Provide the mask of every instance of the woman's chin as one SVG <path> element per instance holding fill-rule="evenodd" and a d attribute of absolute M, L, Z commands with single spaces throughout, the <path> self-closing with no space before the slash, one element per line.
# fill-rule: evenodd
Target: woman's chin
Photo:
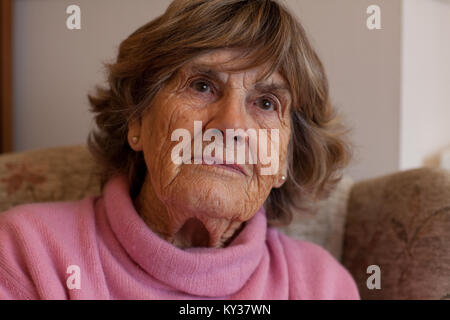
<path fill-rule="evenodd" d="M 196 164 L 194 165 L 187 165 L 182 168 L 185 171 L 187 171 L 195 177 L 197 177 L 193 179 L 210 179 L 217 180 L 215 179 L 225 180 L 228 182 L 231 180 L 235 180 L 241 183 L 246 183 L 248 177 L 245 173 L 241 171 L 230 166 L 223 165 L 219 164 L 214 164 L 210 165 L 206 164 Z"/>
<path fill-rule="evenodd" d="M 219 218 L 232 219 L 242 214 L 245 207 L 239 193 L 235 193 L 227 187 L 220 184 L 213 185 L 204 181 L 202 183 L 186 184 L 179 184 L 175 185 L 171 188 L 168 203 L 170 207 L 178 212 L 185 212 L 186 215 L 193 216 L 207 216 L 211 218 Z"/>
<path fill-rule="evenodd" d="M 191 191 L 194 190 L 201 195 L 212 193 L 220 195 L 230 197 L 234 196 L 236 192 L 241 192 L 248 190 L 249 180 L 246 175 L 233 169 L 223 168 L 219 165 L 186 165 L 181 167 L 181 169 L 177 175 L 172 181 L 170 185 L 179 188 L 186 189 Z"/>
<path fill-rule="evenodd" d="M 228 170 L 205 165 L 184 165 L 179 172 L 169 185 L 164 190 L 161 200 L 168 206 L 177 212 L 189 212 L 187 215 L 191 216 L 206 215 L 212 218 L 238 219 L 250 215 L 249 209 L 254 207 L 243 195 L 251 193 L 250 185 L 245 175 Z"/>

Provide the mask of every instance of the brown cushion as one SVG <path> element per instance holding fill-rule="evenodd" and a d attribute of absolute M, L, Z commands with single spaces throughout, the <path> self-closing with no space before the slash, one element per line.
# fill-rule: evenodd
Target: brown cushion
<path fill-rule="evenodd" d="M 350 271 L 359 285 L 360 295 L 364 299 L 450 299 L 450 172 L 437 169 L 416 169 L 357 183 L 353 188 L 350 196 L 343 259 L 343 263 Z M 381 270 L 381 289 L 368 290 L 366 283 L 368 276 L 366 270 L 369 265 L 378 265 Z"/>

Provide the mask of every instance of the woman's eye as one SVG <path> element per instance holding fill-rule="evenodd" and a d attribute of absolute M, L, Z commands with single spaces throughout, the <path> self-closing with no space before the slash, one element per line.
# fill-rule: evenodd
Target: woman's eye
<path fill-rule="evenodd" d="M 260 108 L 266 111 L 271 111 L 276 109 L 277 107 L 276 103 L 271 99 L 263 98 L 264 99 L 260 99 L 257 103 L 259 107 Z"/>
<path fill-rule="evenodd" d="M 208 81 L 202 80 L 198 80 L 191 83 L 190 87 L 199 92 L 203 93 L 207 93 L 210 91 L 212 91 L 212 88 Z"/>

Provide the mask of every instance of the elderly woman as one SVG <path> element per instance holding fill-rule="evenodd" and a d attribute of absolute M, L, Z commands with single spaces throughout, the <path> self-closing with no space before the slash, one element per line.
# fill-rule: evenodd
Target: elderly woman
<path fill-rule="evenodd" d="M 90 98 L 97 126 L 89 138 L 89 147 L 103 171 L 103 195 L 74 202 L 52 203 L 19 206 L 2 215 L 0 223 L 0 298 L 95 299 L 346 299 L 359 298 L 356 286 L 351 276 L 329 253 L 316 245 L 287 237 L 272 226 L 290 223 L 294 208 L 305 208 L 317 198 L 326 194 L 339 179 L 339 170 L 347 163 L 348 153 L 342 130 L 330 104 L 325 73 L 300 24 L 287 9 L 273 0 L 175 0 L 163 15 L 141 27 L 122 42 L 116 62 L 108 66 L 108 88 L 99 88 Z M 234 149 L 247 152 L 234 155 Z"/>

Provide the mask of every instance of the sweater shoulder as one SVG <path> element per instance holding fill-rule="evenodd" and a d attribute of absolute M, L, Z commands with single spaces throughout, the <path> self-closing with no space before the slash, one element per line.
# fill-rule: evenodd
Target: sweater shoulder
<path fill-rule="evenodd" d="M 45 246 L 51 243 L 58 244 L 58 240 L 62 244 L 72 239 L 75 240 L 74 232 L 82 226 L 92 225 L 95 213 L 94 207 L 95 197 L 89 197 L 77 201 L 55 202 L 25 204 L 14 207 L 0 214 L 0 242 L 2 245 L 0 248 L 0 256 L 5 255 L 5 251 L 12 250 L 19 250 L 19 246 L 25 246 L 29 245 L 34 247 Z"/>
<path fill-rule="evenodd" d="M 85 227 L 93 226 L 94 205 L 95 197 L 91 197 L 76 201 L 25 204 L 14 207 L 0 214 L 0 298 L 5 296 L 20 297 L 13 292 L 24 292 L 23 297 L 36 297 L 35 283 L 41 281 L 43 277 L 49 280 L 48 271 L 52 272 L 56 276 L 63 274 L 64 270 L 58 270 L 57 265 L 63 257 L 69 256 L 79 241 L 77 230 L 87 231 Z"/>
<path fill-rule="evenodd" d="M 359 295 L 357 286 L 352 276 L 346 268 L 333 256 L 326 250 L 317 244 L 310 242 L 293 238 L 279 232 L 279 237 L 283 247 L 288 264 L 291 287 L 291 292 L 294 299 L 359 299 Z"/>

